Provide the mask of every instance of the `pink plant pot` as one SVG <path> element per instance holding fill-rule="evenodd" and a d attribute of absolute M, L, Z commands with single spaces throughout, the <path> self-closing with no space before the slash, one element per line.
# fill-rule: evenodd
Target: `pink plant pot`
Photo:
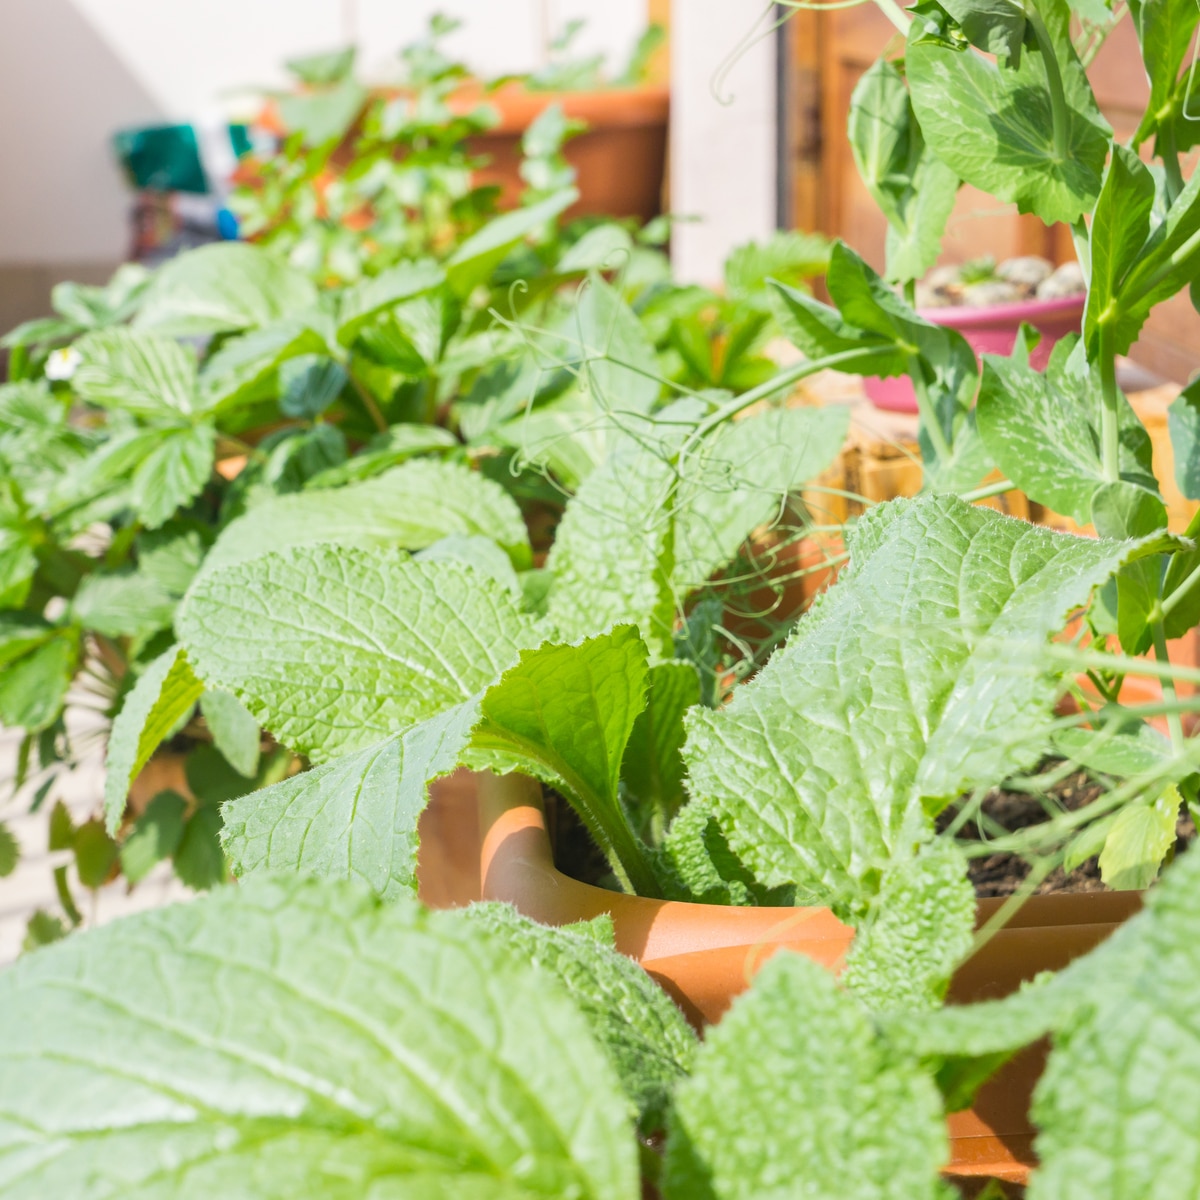
<path fill-rule="evenodd" d="M 1027 322 L 1043 335 L 1031 356 L 1031 365 L 1040 370 L 1045 366 L 1054 345 L 1064 336 L 1080 330 L 1086 296 L 1079 295 L 1053 300 L 1034 300 L 1013 304 L 982 308 L 955 306 L 917 310 L 920 316 L 927 320 L 960 331 L 979 357 L 985 354 L 1009 355 L 1012 351 L 1020 325 Z M 918 408 L 911 381 L 906 375 L 885 378 L 873 377 L 864 378 L 863 385 L 866 395 L 877 408 L 895 412 L 916 413 Z"/>

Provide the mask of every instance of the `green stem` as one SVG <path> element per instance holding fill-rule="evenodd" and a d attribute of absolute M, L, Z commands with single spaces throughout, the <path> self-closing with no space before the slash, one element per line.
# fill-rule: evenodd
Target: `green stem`
<path fill-rule="evenodd" d="M 911 308 L 915 309 L 917 304 L 916 295 L 916 279 L 907 279 L 904 284 L 904 293 L 906 301 Z"/>
<path fill-rule="evenodd" d="M 1081 216 L 1070 226 L 1075 253 L 1084 278 L 1085 287 L 1090 286 L 1091 267 L 1090 256 L 1090 235 L 1084 218 Z"/>
<path fill-rule="evenodd" d="M 1044 61 L 1051 100 L 1053 137 L 1056 155 L 1059 163 L 1065 163 L 1069 157 L 1069 112 L 1066 101 L 1062 78 L 1054 45 L 1040 13 L 1034 3 L 1026 3 L 1025 8 L 1027 23 L 1037 42 Z"/>
<path fill-rule="evenodd" d="M 389 427 L 375 399 L 366 387 L 353 372 L 348 371 L 347 374 L 354 389 L 363 404 L 364 408 L 379 432 L 386 433 Z"/>
<path fill-rule="evenodd" d="M 1152 614 L 1151 622 L 1156 658 L 1160 665 L 1170 666 L 1165 631 L 1163 610 L 1160 603 Z M 1169 711 L 1166 717 L 1173 753 L 1178 756 L 1184 752 L 1184 736 L 1179 711 Z M 1169 675 L 1164 675 L 1161 684 L 1165 701 L 1169 704 L 1176 704 L 1178 700 L 1174 678 Z"/>
<path fill-rule="evenodd" d="M 893 0 L 873 0 L 879 9 L 893 24 L 899 32 L 907 38 L 911 20 L 902 8 Z"/>
<path fill-rule="evenodd" d="M 1164 619 L 1185 599 L 1200 581 L 1200 566 L 1198 566 L 1163 600 L 1161 606 Z"/>
<path fill-rule="evenodd" d="M 909 358 L 909 376 L 912 381 L 917 402 L 921 425 L 928 435 L 938 461 L 943 462 L 948 461 L 951 456 L 951 447 L 937 419 L 919 358 L 914 355 Z"/>
<path fill-rule="evenodd" d="M 1116 358 L 1113 339 L 1112 325 L 1102 317 L 1099 326 L 1099 363 L 1102 399 L 1101 418 L 1101 443 L 1103 475 L 1108 482 L 1120 481 L 1119 437 L 1120 395 L 1116 380 Z"/>
<path fill-rule="evenodd" d="M 1008 479 L 1003 479 L 960 494 L 960 499 L 969 503 L 993 497 L 1015 489 L 1016 485 Z"/>

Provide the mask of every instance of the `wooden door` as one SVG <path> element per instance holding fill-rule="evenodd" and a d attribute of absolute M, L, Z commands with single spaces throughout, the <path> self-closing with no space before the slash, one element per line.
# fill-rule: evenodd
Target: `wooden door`
<path fill-rule="evenodd" d="M 857 173 L 846 134 L 851 93 L 862 74 L 882 52 L 901 49 L 896 29 L 872 3 L 820 14 L 809 11 L 798 14 L 785 29 L 788 64 L 783 105 L 787 144 L 787 173 L 790 224 L 843 238 L 879 270 L 883 266 L 886 224 Z M 1014 208 L 964 185 L 943 239 L 943 262 L 959 262 L 989 254 L 999 259 L 1021 254 L 1041 254 L 1062 263 L 1074 256 L 1069 230 L 1062 225 L 1047 229 L 1036 217 L 1019 215 Z M 1127 19 L 1115 30 L 1088 71 L 1100 105 L 1119 139 L 1127 141 L 1135 128 L 1148 91 L 1132 24 Z M 1200 318 L 1185 294 L 1157 307 L 1131 357 L 1166 378 L 1185 383 L 1200 366 Z"/>

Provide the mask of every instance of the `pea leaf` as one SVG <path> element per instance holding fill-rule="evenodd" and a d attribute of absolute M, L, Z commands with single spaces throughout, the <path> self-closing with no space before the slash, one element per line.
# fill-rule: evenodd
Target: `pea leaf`
<path fill-rule="evenodd" d="M 921 278 L 937 259 L 944 230 L 955 200 L 958 184 L 955 174 L 931 153 L 925 142 L 900 71 L 893 63 L 879 58 L 863 75 L 852 94 L 848 130 L 851 147 L 860 176 L 888 222 L 886 278 L 894 282 Z M 998 5 L 1007 5 L 1011 0 L 997 0 Z"/>
<path fill-rule="evenodd" d="M 311 280 L 266 249 L 241 242 L 224 242 L 193 249 L 170 260 L 156 272 L 133 324 L 136 330 L 151 331 L 170 337 L 189 337 L 259 328 L 317 306 L 318 292 Z"/>
<path fill-rule="evenodd" d="M 733 848 L 766 887 L 794 883 L 812 902 L 861 904 L 876 888 L 877 873 L 929 833 L 929 816 L 960 793 L 1036 762 L 1043 751 L 1056 688 L 1042 648 L 1072 610 L 1127 560 L 1160 548 L 1157 539 L 1144 545 L 1055 534 L 942 495 L 872 509 L 848 538 L 852 566 L 798 624 L 790 642 L 722 711 L 692 710 L 684 752 L 693 796 L 711 806 Z M 844 680 L 870 669 L 870 695 L 846 689 Z"/>
<path fill-rule="evenodd" d="M 638 1194 L 636 1150 L 619 1081 L 584 1020 L 554 982 L 461 918 L 423 912 L 411 904 L 380 904 L 360 888 L 301 880 L 274 880 L 219 891 L 206 899 L 136 916 L 39 951 L 2 974 L 0 1000 L 8 1019 L 0 1036 L 0 1096 L 21 1099 L 0 1132 L 0 1187 L 14 1200 L 55 1195 L 114 1200 L 136 1191 L 146 1197 L 248 1196 L 280 1200 L 308 1192 L 337 1200 L 380 1194 L 514 1200 L 572 1195 L 584 1200 L 633 1200 Z M 129 1063 L 128 1046 L 141 1046 L 136 1070 Z"/>
<path fill-rule="evenodd" d="M 1007 59 L 1015 68 L 1019 63 L 1022 45 L 1026 33 L 1027 16 L 1021 5 L 1013 0 L 942 0 L 942 6 L 959 25 L 971 44 L 1000 58 Z"/>
<path fill-rule="evenodd" d="M 1064 0 L 1039 0 L 1037 7 L 1047 29 L 1062 82 L 1065 103 L 1060 138 L 1056 138 L 1049 70 L 1042 48 L 1034 38 L 1026 39 L 1018 66 L 995 65 L 964 46 L 955 49 L 945 39 L 927 36 L 926 18 L 918 13 L 910 29 L 905 65 L 913 106 L 930 149 L 962 180 L 1049 222 L 1073 222 L 1095 207 L 1111 136 L 1069 37 L 1070 10 Z"/>
<path fill-rule="evenodd" d="M 161 743 L 188 714 L 203 692 L 203 686 L 196 678 L 182 647 L 175 645 L 147 666 L 127 696 L 113 724 L 108 745 L 104 794 L 106 825 L 110 834 L 117 831 L 124 811 L 130 785 Z"/>
<path fill-rule="evenodd" d="M 1168 408 L 1168 426 L 1174 458 L 1176 483 L 1183 495 L 1190 499 L 1200 499 L 1200 385 L 1193 383 L 1183 390 Z"/>
<path fill-rule="evenodd" d="M 948 1156 L 940 1098 L 933 1080 L 913 1061 L 893 1057 L 863 1008 L 843 992 L 825 969 L 797 955 L 783 951 L 773 956 L 699 1049 L 691 1078 L 679 1087 L 668 1136 L 663 1190 L 667 1200 L 755 1200 L 793 1195 L 877 1197 L 881 1200 L 931 1200 L 941 1194 L 937 1171 Z"/>
<path fill-rule="evenodd" d="M 516 661 L 518 650 L 535 639 L 534 623 L 520 613 L 511 594 L 489 578 L 457 563 L 415 563 L 400 551 L 303 545 L 202 574 L 180 607 L 175 628 L 206 685 L 233 691 L 259 722 L 286 745 L 319 759 L 363 749 L 469 698 Z"/>
<path fill-rule="evenodd" d="M 1135 803 L 1121 810 L 1110 828 L 1099 858 L 1101 877 L 1106 884 L 1116 890 L 1143 890 L 1154 881 L 1166 856 L 1175 844 L 1177 819 L 1183 800 L 1173 785 L 1151 803 Z"/>
<path fill-rule="evenodd" d="M 1186 129 L 1189 122 L 1183 119 L 1188 93 L 1188 79 L 1180 80 L 1180 74 L 1191 50 L 1197 24 L 1200 19 L 1200 8 L 1186 0 L 1164 0 L 1156 3 L 1137 3 L 1130 8 L 1140 44 L 1143 60 L 1150 83 L 1150 96 L 1134 140 L 1136 147 L 1152 136 L 1161 140 L 1164 133 L 1173 134 L 1176 128 Z M 1192 136 L 1174 139 L 1177 149 L 1186 149 L 1192 142 Z"/>
<path fill-rule="evenodd" d="M 1032 499 L 1083 524 L 1091 521 L 1093 495 L 1106 481 L 1099 449 L 1099 416 L 1102 404 L 1099 384 L 1076 349 L 1075 339 L 1064 339 L 1055 347 L 1044 372 L 1038 372 L 1015 357 L 986 356 L 976 413 L 977 426 L 997 466 Z M 1151 439 L 1123 395 L 1121 399 L 1119 464 L 1123 478 L 1154 490 L 1157 486 L 1151 469 Z"/>
<path fill-rule="evenodd" d="M 328 541 L 356 547 L 422 549 L 453 533 L 488 537 L 505 549 L 520 566 L 528 565 L 530 554 L 527 532 L 518 506 L 498 484 L 460 464 L 421 460 L 406 463 L 378 477 L 332 491 L 320 490 L 284 496 L 258 505 L 226 527 L 205 561 L 205 572 L 245 562 L 265 553 Z"/>

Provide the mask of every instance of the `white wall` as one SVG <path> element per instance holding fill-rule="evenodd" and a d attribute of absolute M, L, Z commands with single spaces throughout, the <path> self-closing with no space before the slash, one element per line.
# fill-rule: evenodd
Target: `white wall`
<path fill-rule="evenodd" d="M 677 273 L 685 280 L 711 284 L 721 279 L 721 264 L 731 248 L 748 240 L 766 238 L 774 228 L 776 219 L 775 82 L 775 39 L 769 35 L 746 46 L 722 83 L 716 79 L 718 70 L 752 28 L 765 6 L 725 0 L 673 0 L 671 23 L 671 67 L 672 89 L 670 192 L 673 212 L 700 219 L 675 225 L 672 237 L 672 258 Z"/>
<path fill-rule="evenodd" d="M 109 152 L 109 136 L 120 126 L 163 120 L 190 120 L 214 110 L 224 92 L 283 80 L 278 66 L 285 57 L 332 48 L 355 36 L 367 69 L 386 76 L 394 50 L 424 30 L 430 14 L 442 10 L 466 21 L 449 46 L 483 74 L 525 70 L 541 65 L 544 25 L 558 26 L 574 16 L 586 17 L 589 26 L 577 49 L 604 48 L 621 65 L 645 21 L 645 0 L 0 0 L 0 157 L 5 177 L 0 187 L 0 264 L 115 264 L 125 253 L 127 196 Z"/>

